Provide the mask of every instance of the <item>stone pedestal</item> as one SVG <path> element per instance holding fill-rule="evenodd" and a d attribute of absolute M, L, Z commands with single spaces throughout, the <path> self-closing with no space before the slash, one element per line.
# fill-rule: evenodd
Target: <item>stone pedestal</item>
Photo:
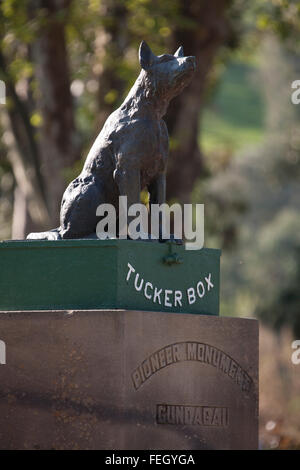
<path fill-rule="evenodd" d="M 256 449 L 258 444 L 258 325 L 256 320 L 189 314 L 118 310 L 74 311 L 45 311 L 0 312 L 0 339 L 6 343 L 6 364 L 0 365 L 0 449 Z"/>

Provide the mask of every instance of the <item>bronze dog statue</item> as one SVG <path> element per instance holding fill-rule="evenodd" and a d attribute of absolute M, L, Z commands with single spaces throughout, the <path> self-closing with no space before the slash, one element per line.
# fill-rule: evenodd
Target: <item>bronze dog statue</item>
<path fill-rule="evenodd" d="M 99 219 L 96 214 L 97 207 L 103 203 L 109 203 L 118 209 L 118 196 L 127 196 L 128 206 L 140 202 L 140 190 L 147 186 L 150 196 L 150 204 L 161 204 L 165 202 L 166 182 L 166 171 L 169 145 L 167 126 L 162 118 L 166 111 L 170 100 L 181 92 L 191 79 L 195 68 L 195 58 L 191 56 L 184 57 L 183 48 L 179 48 L 174 55 L 164 54 L 160 56 L 155 56 L 144 40 L 139 47 L 139 61 L 142 69 L 136 81 L 122 105 L 109 116 L 88 154 L 81 174 L 69 184 L 62 198 L 59 228 L 46 232 L 28 234 L 28 239 L 76 239 L 96 236 L 96 226 Z"/>

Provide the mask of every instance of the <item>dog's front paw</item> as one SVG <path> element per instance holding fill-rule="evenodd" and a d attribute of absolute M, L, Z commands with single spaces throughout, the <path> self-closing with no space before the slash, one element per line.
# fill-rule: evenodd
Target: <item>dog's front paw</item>
<path fill-rule="evenodd" d="M 142 231 L 134 233 L 130 233 L 130 229 L 128 232 L 128 239 L 142 241 L 158 241 L 159 239 L 150 233 L 144 232 Z"/>

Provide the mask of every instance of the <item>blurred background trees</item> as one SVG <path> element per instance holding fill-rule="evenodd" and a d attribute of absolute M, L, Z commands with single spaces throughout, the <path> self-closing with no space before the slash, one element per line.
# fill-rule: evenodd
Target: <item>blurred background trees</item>
<path fill-rule="evenodd" d="M 168 184 L 168 197 L 189 200 L 192 187 L 204 168 L 198 143 L 199 129 L 199 113 L 202 109 L 207 77 L 219 48 L 230 41 L 233 29 L 226 14 L 231 2 L 227 0 L 212 0 L 208 9 L 205 2 L 193 1 L 167 0 L 163 2 L 144 0 L 22 0 L 1 0 L 0 5 L 0 25 L 1 31 L 0 66 L 2 79 L 7 83 L 7 112 L 2 125 L 4 149 L 3 160 L 7 160 L 12 172 L 13 198 L 9 203 L 12 207 L 12 238 L 22 238 L 30 230 L 51 227 L 58 224 L 59 204 L 67 181 L 79 168 L 90 144 L 110 113 L 121 103 L 137 75 L 139 68 L 137 57 L 138 46 L 142 39 L 147 40 L 155 52 L 175 51 L 182 42 L 188 54 L 196 55 L 201 65 L 197 68 L 196 77 L 185 94 L 172 103 L 167 119 L 171 136 L 172 156 L 170 160 Z M 183 172 L 177 173 L 180 165 Z"/>
<path fill-rule="evenodd" d="M 202 202 L 206 203 L 206 244 L 223 248 L 223 312 L 228 314 L 253 312 L 277 328 L 286 323 L 293 326 L 295 334 L 300 334 L 299 295 L 299 153 L 300 149 L 299 108 L 290 102 L 291 84 L 299 75 L 299 2 L 280 0 L 256 0 L 249 5 L 245 0 L 222 0 L 200 1 L 166 0 L 162 2 L 154 0 L 0 0 L 0 77 L 7 85 L 7 103 L 1 107 L 0 124 L 0 238 L 24 238 L 29 231 L 51 228 L 59 224 L 59 205 L 66 185 L 80 170 L 88 150 L 107 117 L 124 99 L 139 72 L 137 52 L 140 41 L 145 38 L 156 53 L 173 52 L 183 43 L 186 55 L 195 54 L 198 64 L 195 78 L 187 89 L 171 103 L 166 118 L 169 130 L 171 152 L 168 171 L 168 200 Z"/>
<path fill-rule="evenodd" d="M 300 107 L 291 103 L 291 83 L 300 78 L 300 5 L 298 0 L 189 0 L 0 0 L 0 79 L 6 83 L 6 105 L 0 105 L 0 238 L 24 238 L 29 231 L 50 229 L 59 224 L 59 208 L 62 194 L 69 181 L 79 173 L 88 150 L 109 114 L 123 101 L 139 72 L 137 48 L 144 38 L 156 54 L 173 53 L 182 43 L 186 55 L 195 55 L 197 60 L 196 76 L 189 87 L 171 103 L 166 117 L 170 138 L 170 155 L 167 184 L 168 201 L 205 203 L 206 246 L 222 248 L 222 315 L 255 316 L 278 332 L 286 327 L 290 328 L 295 337 L 300 337 L 300 169 Z"/>

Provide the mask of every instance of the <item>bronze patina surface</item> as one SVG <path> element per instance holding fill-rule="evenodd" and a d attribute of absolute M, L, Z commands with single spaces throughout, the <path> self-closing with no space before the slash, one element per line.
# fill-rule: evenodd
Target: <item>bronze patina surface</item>
<path fill-rule="evenodd" d="M 29 239 L 70 239 L 96 236 L 96 226 L 99 218 L 96 214 L 97 208 L 100 204 L 109 203 L 118 210 L 118 196 L 127 196 L 128 207 L 140 202 L 140 190 L 147 187 L 150 194 L 150 204 L 165 204 L 166 180 L 166 173 L 169 144 L 167 126 L 162 118 L 166 112 L 170 100 L 180 93 L 191 80 L 195 69 L 195 57 L 189 56 L 185 57 L 181 46 L 174 54 L 155 55 L 143 40 L 139 50 L 140 74 L 122 105 L 109 116 L 88 154 L 82 172 L 69 184 L 62 198 L 60 217 L 60 228 L 47 232 L 29 234 Z"/>

